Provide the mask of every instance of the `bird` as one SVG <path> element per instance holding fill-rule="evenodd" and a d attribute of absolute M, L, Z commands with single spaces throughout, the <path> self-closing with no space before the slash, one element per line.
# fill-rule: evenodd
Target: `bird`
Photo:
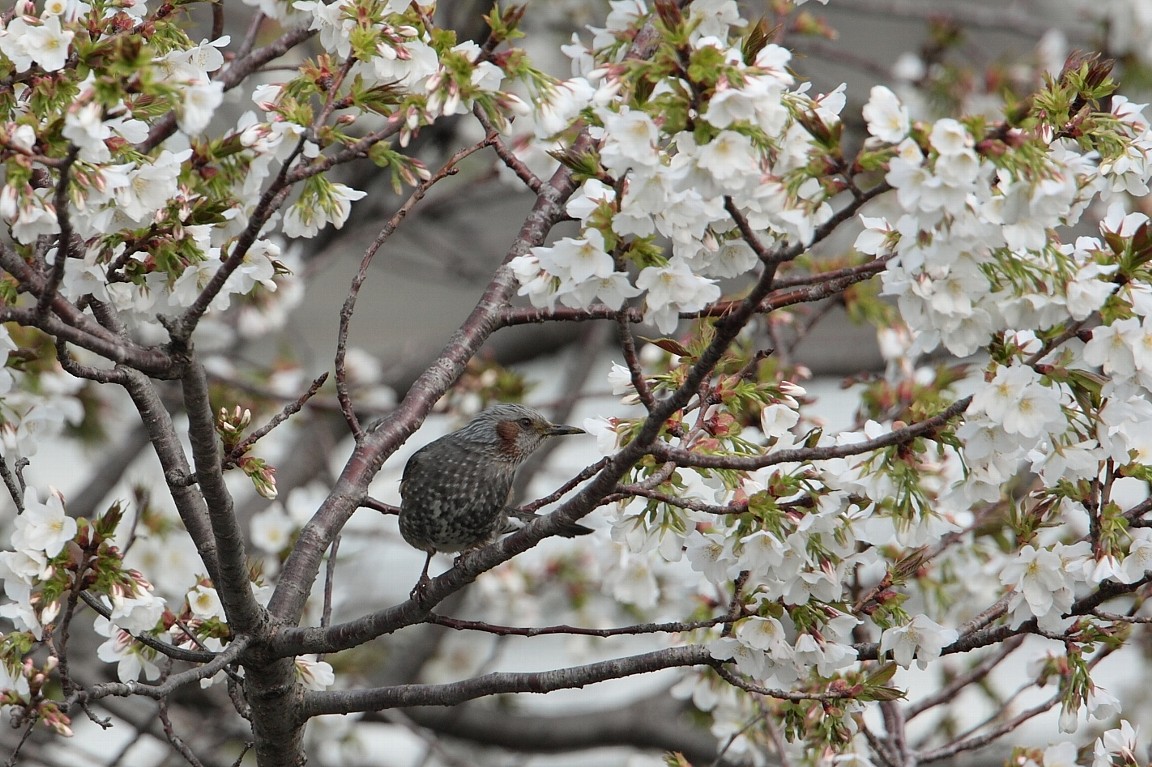
<path fill-rule="evenodd" d="M 500 535 L 515 529 L 534 516 L 507 507 L 517 468 L 551 437 L 586 433 L 581 428 L 552 423 L 537 411 L 519 404 L 505 403 L 492 406 L 477 414 L 462 428 L 439 438 L 414 453 L 405 466 L 400 483 L 401 503 L 398 526 L 402 537 L 410 546 L 428 553 L 420 578 L 412 592 L 414 597 L 428 582 L 428 571 L 433 555 L 438 552 L 466 552 L 490 542 Z M 566 525 L 559 533 L 566 538 L 590 533 L 591 529 L 573 522 Z"/>

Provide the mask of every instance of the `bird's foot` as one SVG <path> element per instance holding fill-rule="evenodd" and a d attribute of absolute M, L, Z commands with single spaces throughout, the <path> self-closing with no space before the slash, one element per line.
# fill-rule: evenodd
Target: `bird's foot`
<path fill-rule="evenodd" d="M 415 601 L 419 602 L 423 602 L 431 582 L 428 572 L 435 550 L 429 549 L 424 563 L 420 577 L 410 593 L 410 598 Z"/>
<path fill-rule="evenodd" d="M 415 601 L 421 602 L 425 599 L 431 580 L 427 574 L 422 574 L 410 593 L 410 598 Z"/>

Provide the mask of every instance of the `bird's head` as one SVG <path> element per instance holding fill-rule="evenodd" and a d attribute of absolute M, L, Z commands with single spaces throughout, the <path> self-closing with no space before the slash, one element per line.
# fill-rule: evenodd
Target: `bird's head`
<path fill-rule="evenodd" d="M 501 459 L 519 463 L 525 460 L 550 437 L 584 433 L 582 429 L 571 426 L 554 424 L 536 411 L 523 405 L 506 403 L 493 406 L 476 415 L 459 433 L 464 438 L 492 446 Z"/>

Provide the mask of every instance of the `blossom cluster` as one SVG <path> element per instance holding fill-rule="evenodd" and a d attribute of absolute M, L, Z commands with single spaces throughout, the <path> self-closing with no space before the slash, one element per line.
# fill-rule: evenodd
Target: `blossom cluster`
<path fill-rule="evenodd" d="M 864 211 L 856 251 L 883 262 L 882 291 L 896 303 L 903 341 L 890 390 L 922 391 L 941 404 L 957 399 L 949 384 L 917 361 L 942 347 L 959 358 L 990 351 L 992 358 L 963 384 L 974 392 L 960 425 L 906 447 L 862 450 L 857 457 L 766 462 L 766 468 L 736 471 L 740 457 L 806 448 L 813 456 L 884 438 L 911 416 L 931 414 L 931 406 L 905 395 L 907 409 L 836 436 L 801 430 L 808 417 L 796 401 L 761 391 L 750 401 L 714 378 L 709 402 L 662 437 L 674 449 L 734 457 L 733 470 L 643 466 L 630 479 L 645 492 L 616 511 L 612 531 L 621 551 L 606 554 L 605 586 L 616 597 L 646 608 L 672 600 L 685 583 L 672 577 L 681 559 L 702 578 L 688 588 L 697 599 L 738 599 L 747 617 L 710 640 L 711 651 L 760 685 L 792 688 L 859 671 L 858 637 L 874 636 L 878 653 L 904 667 L 934 663 L 957 638 L 972 598 L 1005 594 L 1006 622 L 1016 627 L 1034 620 L 1040 632 L 1076 631 L 1075 602 L 1106 582 L 1140 584 L 1148 571 L 1147 535 L 1113 499 L 1096 495 L 1116 474 L 1146 479 L 1147 373 L 1148 219 L 1121 207 L 1126 196 L 1148 194 L 1152 138 L 1145 107 L 1113 94 L 1088 118 L 1069 110 L 1078 98 L 1098 99 L 1109 87 L 1099 61 L 1073 59 L 1036 99 L 1043 108 L 1014 123 L 977 118 L 918 121 L 891 90 L 877 86 L 862 111 L 869 135 L 854 167 L 879 172 L 886 190 Z M 534 143 L 555 149 L 582 126 L 597 140 L 594 153 L 562 158 L 587 178 L 565 208 L 580 230 L 511 261 L 522 294 L 538 307 L 621 308 L 631 299 L 643 300 L 644 319 L 671 334 L 684 314 L 705 312 L 721 295 L 716 279 L 754 275 L 816 239 L 831 218 L 834 198 L 857 182 L 835 164 L 843 95 L 813 96 L 791 78 L 785 49 L 734 44 L 741 23 L 725 3 L 692 4 L 674 55 L 678 67 L 631 63 L 618 55 L 646 12 L 638 3 L 616 3 L 604 29 L 595 29 L 592 45 L 568 45 L 575 76 L 543 91 L 533 113 Z M 1028 499 L 1040 509 L 1034 522 L 1015 526 L 1008 554 L 996 556 L 975 534 L 981 505 L 1002 505 L 1023 464 L 1043 481 Z M 1075 672 L 1064 687 L 1062 727 L 1074 729 L 1080 707 L 1100 721 L 1115 715 L 1109 694 Z M 627 441 L 639 418 L 588 422 L 606 452 Z M 1095 237 L 1062 237 L 1095 205 L 1110 206 Z M 935 563 L 909 582 L 919 551 L 943 541 L 968 543 L 934 551 Z M 852 583 L 876 584 L 875 601 L 847 611 Z M 737 733 L 748 710 L 737 707 L 715 718 L 718 733 Z M 609 376 L 632 408 L 641 407 L 628 370 Z M 985 575 L 961 583 L 935 573 L 975 568 Z M 656 392 L 675 389 L 676 373 L 647 381 Z M 760 430 L 748 425 L 759 409 Z"/>
<path fill-rule="evenodd" d="M 855 158 L 845 156 L 847 90 L 818 93 L 794 74 L 792 54 L 727 0 L 648 6 L 641 0 L 616 0 L 603 26 L 564 47 L 573 73 L 560 82 L 532 68 L 521 50 L 502 51 L 520 11 L 493 11 L 489 43 L 462 42 L 430 22 L 431 4 L 391 0 L 253 0 L 267 16 L 315 37 L 321 51 L 287 77 L 235 94 L 247 111 L 231 124 L 219 112 L 229 92 L 266 63 L 228 34 L 195 42 L 169 15 L 143 3 L 21 2 L 0 31 L 0 72 L 13 86 L 0 92 L 0 215 L 12 242 L 0 248 L 0 265 L 33 303 L 4 281 L 3 310 L 47 333 L 0 326 L 0 432 L 7 490 L 20 510 L 0 559 L 1 617 L 14 627 L 0 646 L 0 705 L 31 707 L 58 662 L 27 660 L 76 617 L 76 593 L 87 591 L 100 658 L 125 682 L 160 678 L 159 645 L 219 654 L 233 637 L 221 594 L 176 518 L 139 501 L 128 526 L 118 503 L 93 520 L 69 517 L 63 495 L 21 475 L 40 443 L 112 406 L 80 385 L 131 368 L 133 351 L 186 356 L 236 341 L 236 329 L 269 330 L 302 295 L 291 242 L 345 226 L 368 193 L 339 180 L 339 166 L 366 158 L 388 174 L 395 189 L 423 186 L 434 177 L 407 149 L 416 133 L 442 118 L 475 113 L 489 132 L 523 132 L 518 178 L 546 151 L 575 178 L 563 209 L 574 228 L 508 261 L 516 290 L 542 312 L 584 318 L 617 312 L 675 335 L 686 316 L 705 319 L 683 338 L 660 338 L 608 375 L 622 415 L 585 424 L 606 457 L 657 431 L 614 489 L 607 544 L 583 559 L 615 605 L 704 617 L 678 628 L 723 672 L 689 676 L 675 691 L 711 714 L 713 731 L 736 751 L 779 740 L 760 701 L 776 697 L 783 734 L 812 752 L 855 760 L 869 703 L 896 701 L 914 664 L 922 671 L 996 643 L 979 634 L 989 624 L 1060 646 L 1034 655 L 1027 672 L 1040 684 L 1055 677 L 1061 729 L 1074 732 L 1086 718 L 1115 725 L 1121 702 L 1093 679 L 1091 653 L 1123 643 L 1125 619 L 1097 610 L 1093 597 L 1136 589 L 1152 570 L 1152 529 L 1125 489 L 1151 481 L 1152 222 L 1126 202 L 1150 194 L 1152 135 L 1145 107 L 1117 94 L 1101 61 L 1074 57 L 1011 116 L 929 119 L 881 85 L 860 110 L 867 136 Z M 802 385 L 804 367 L 756 347 L 802 313 L 793 304 L 831 297 L 881 328 L 887 371 L 858 382 L 862 406 L 849 429 L 828 429 Z M 327 495 L 308 487 L 252 515 L 248 532 L 263 568 L 240 588 L 266 605 L 283 559 Z M 216 423 L 224 470 L 239 467 L 268 501 L 278 496 L 271 465 L 244 452 L 253 412 L 230 402 Z M 1125 721 L 1095 741 L 1093 765 L 1136 762 L 1136 729 Z M 298 684 L 317 691 L 336 683 L 330 665 L 304 655 L 295 660 Z M 847 220 L 863 224 L 848 255 L 812 255 Z M 1020 764 L 1067 767 L 1077 757 L 1064 742 L 1021 756 Z M 37 714 L 64 731 L 67 717 L 43 705 Z M 236 369 L 218 358 L 207 365 L 222 379 Z M 650 56 L 631 55 L 653 28 Z M 739 310 L 745 324 L 721 338 Z"/>
<path fill-rule="evenodd" d="M 721 296 L 717 280 L 745 275 L 761 264 L 760 256 L 743 238 L 728 208 L 732 206 L 760 238 L 763 250 L 783 243 L 810 244 L 818 227 L 833 215 L 829 200 L 835 191 L 821 183 L 822 174 L 808 162 L 820 145 L 809 121 L 836 131 L 844 99 L 842 91 L 815 96 L 788 71 L 791 52 L 771 43 L 749 55 L 729 39 L 730 24 L 742 24 L 733 2 L 691 5 L 684 27 L 690 30 L 683 53 L 689 73 L 699 73 L 700 81 L 685 83 L 678 70 L 633 68 L 612 58 L 620 49 L 617 37 L 637 23 L 637 18 L 618 9 L 588 48 L 575 44 L 566 49 L 577 75 L 543 90 L 531 115 L 535 141 L 549 147 L 575 126 L 587 123 L 598 144 L 596 172 L 569 201 L 565 210 L 582 225 L 580 235 L 535 248 L 511 263 L 524 294 L 537 306 L 562 305 L 579 308 L 599 303 L 618 310 L 626 299 L 644 295 L 645 319 L 670 333 L 682 312 L 698 312 Z M 693 115 L 692 93 L 709 92 L 708 107 Z M 667 258 L 655 244 L 662 238 L 671 244 Z M 641 87 L 652 90 L 644 100 L 635 95 Z"/>
<path fill-rule="evenodd" d="M 19 2 L 0 27 L 0 71 L 11 84 L 0 97 L 0 156 L 5 182 L 0 193 L 0 219 L 7 232 L 5 275 L 51 274 L 52 298 L 77 309 L 67 320 L 97 326 L 98 306 L 115 318 L 124 337 L 149 345 L 166 338 L 171 319 L 196 307 L 207 315 L 196 334 L 205 347 L 225 347 L 241 335 L 257 335 L 282 322 L 303 289 L 290 267 L 298 257 L 286 251 L 291 239 L 315 236 L 324 226 L 342 227 L 354 202 L 366 194 L 321 175 L 334 162 L 321 157 L 358 141 L 330 111 L 319 118 L 302 107 L 317 77 L 248 88 L 249 109 L 228 126 L 220 108 L 227 92 L 249 75 L 252 63 L 232 55 L 238 42 L 228 35 L 197 41 L 187 35 L 180 13 L 135 0 L 111 3 L 50 0 L 44 3 Z M 24 479 L 25 464 L 67 429 L 96 431 L 95 414 L 118 407 L 71 373 L 77 358 L 93 359 L 31 330 L 0 324 L 0 429 L 6 486 L 19 509 L 0 559 L 4 596 L 0 614 L 16 631 L 3 635 L 0 664 L 9 696 L 0 705 L 30 705 L 50 667 L 21 669 L 21 654 L 67 626 L 74 615 L 64 596 L 81 579 L 104 607 L 94 619 L 94 631 L 106 639 L 95 653 L 125 682 L 159 677 L 158 652 L 138 639 L 145 634 L 175 645 L 219 651 L 229 633 L 215 587 L 199 578 L 204 569 L 181 527 L 135 508 L 131 535 L 118 527 L 119 503 L 97 521 L 78 521 L 67 514 L 61 492 Z M 267 3 L 268 15 L 297 22 L 310 16 L 323 42 L 355 64 L 352 100 L 404 112 L 407 136 L 440 116 L 466 111 L 476 100 L 497 92 L 504 75 L 470 43 L 434 41 L 414 3 Z M 374 8 L 368 32 L 375 54 L 346 51 L 349 25 L 368 5 Z M 411 185 L 428 176 L 419 163 L 386 151 L 374 159 Z M 275 205 L 259 203 L 268 186 L 281 182 L 284 193 L 300 181 L 298 201 L 281 217 Z M 275 493 L 269 468 L 247 455 L 238 463 L 268 495 Z M 302 660 L 302 679 L 316 690 L 331 680 L 327 664 Z M 286 181 L 289 165 L 321 164 Z M 6 310 L 20 302 L 6 281 L 3 300 Z M 65 722 L 42 705 L 38 714 L 44 722 Z M 408 88 L 405 102 L 393 99 L 394 88 Z M 265 600 L 268 589 L 252 585 Z"/>
<path fill-rule="evenodd" d="M 865 220 L 867 228 L 856 243 L 866 253 L 892 256 L 883 277 L 886 292 L 897 298 L 904 321 L 915 331 L 911 351 L 929 351 L 941 343 L 957 355 L 969 355 L 1001 337 L 1004 345 L 989 367 L 958 435 L 964 443 L 965 481 L 956 483 L 954 502 L 965 507 L 997 499 L 1027 459 L 1045 484 L 1040 496 L 1060 501 L 1048 522 L 1077 522 L 1091 501 L 1083 491 L 1068 490 L 1076 483 L 1101 481 L 1116 467 L 1139 467 L 1146 462 L 1148 377 L 1142 373 L 1148 336 L 1148 289 L 1143 275 L 1148 216 L 1124 212 L 1117 194 L 1147 195 L 1151 176 L 1152 132 L 1143 106 L 1117 96 L 1099 119 L 1117 139 L 1099 146 L 1040 127 L 1029 136 L 1045 151 L 1029 160 L 992 150 L 972 129 L 952 120 L 938 120 L 928 134 L 928 155 L 910 138 L 901 139 L 885 179 L 896 189 L 897 212 Z M 1146 575 L 1145 530 L 1124 530 L 1123 524 L 1095 540 L 1022 547 L 1000 577 L 1014 591 L 1010 607 L 1017 620 L 1035 618 L 1047 630 L 1061 626 L 1077 592 L 1110 579 L 1133 584 Z M 876 141 L 892 142 L 910 128 L 888 91 L 873 90 L 869 128 Z M 1112 204 L 1099 224 L 1100 237 L 1080 236 L 1065 244 L 1051 234 L 1054 229 L 1076 225 L 1093 199 Z M 1049 340 L 1082 329 L 1062 346 Z M 1079 367 L 1068 363 L 1069 352 L 1080 360 Z M 1102 386 L 1087 380 L 1102 373 Z"/>
<path fill-rule="evenodd" d="M 378 142 L 400 131 L 402 143 L 436 118 L 465 112 L 478 102 L 499 123 L 520 101 L 499 89 L 506 75 L 473 44 L 433 39 L 417 5 L 346 0 L 334 3 L 267 3 L 270 16 L 307 25 L 331 57 L 291 81 L 258 85 L 249 94 L 257 109 L 245 111 L 231 128 L 221 126 L 220 107 L 243 62 L 225 63 L 224 50 L 236 44 L 229 35 L 194 43 L 168 14 L 155 15 L 143 2 L 100 4 L 49 2 L 39 14 L 26 2 L 0 33 L 0 52 L 16 75 L 35 69 L 49 76 L 21 84 L 0 103 L 6 153 L 6 182 L 0 197 L 0 218 L 24 249 L 67 226 L 80 240 L 66 251 L 61 294 L 73 302 L 89 295 L 114 307 L 143 339 L 152 340 L 163 335 L 155 315 L 176 315 L 205 300 L 217 311 L 230 307 L 232 297 L 259 297 L 243 304 L 275 313 L 279 303 L 268 296 L 292 279 L 281 254 L 287 239 L 313 237 L 326 227 L 342 228 L 354 202 L 366 194 L 323 175 L 332 162 L 323 152 L 362 141 L 349 127 L 358 116 L 334 111 L 336 92 L 365 111 L 358 117 Z M 429 176 L 421 164 L 379 143 L 372 159 L 390 170 L 397 184 L 415 184 Z M 300 188 L 283 215 L 260 201 L 262 191 L 274 182 Z M 127 32 L 140 44 L 139 59 L 126 64 L 99 48 Z M 46 184 L 31 172 L 37 162 L 62 170 L 56 184 Z M 317 165 L 277 181 L 277 167 L 293 163 Z M 64 120 L 41 124 L 38 110 L 58 109 Z M 69 210 L 57 210 L 62 186 Z M 227 324 L 208 322 L 216 332 L 226 332 Z M 394 116 L 382 130 L 377 116 Z M 331 88 L 334 69 L 347 64 Z M 221 271 L 228 278 L 219 285 L 212 278 Z M 117 82 L 136 95 L 127 99 Z M 147 18 L 147 41 L 139 35 Z M 240 236 L 250 228 L 258 237 Z"/>

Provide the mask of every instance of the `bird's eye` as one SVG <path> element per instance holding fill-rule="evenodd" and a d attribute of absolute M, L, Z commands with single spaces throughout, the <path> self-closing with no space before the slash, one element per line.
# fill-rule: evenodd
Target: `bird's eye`
<path fill-rule="evenodd" d="M 532 420 L 528 417 L 524 417 L 519 419 L 519 423 L 522 427 L 526 429 L 531 428 L 532 424 Z"/>

